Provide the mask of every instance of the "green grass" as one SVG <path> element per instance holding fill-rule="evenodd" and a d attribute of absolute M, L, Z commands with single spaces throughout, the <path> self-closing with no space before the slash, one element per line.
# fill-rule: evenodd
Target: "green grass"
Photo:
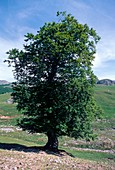
<path fill-rule="evenodd" d="M 16 127 L 9 126 L 11 127 L 8 128 L 10 128 L 14 131 L 9 131 L 9 132 L 1 130 L 0 133 L 0 140 L 3 144 L 3 142 L 7 142 L 8 140 L 8 143 L 12 143 L 13 141 L 13 143 L 24 144 L 28 146 L 28 144 L 31 145 L 45 145 L 46 141 L 47 141 L 47 137 L 43 134 L 31 134 L 25 131 L 17 130 Z M 1 127 L 1 129 L 3 128 L 5 127 Z"/>
<path fill-rule="evenodd" d="M 10 93 L 4 93 L 6 94 L 1 94 L 0 97 L 0 116 L 9 116 L 10 118 L 11 119 L 6 118 L 8 119 L 0 119 L 0 125 L 4 125 L 7 126 L 12 125 L 16 125 L 16 121 L 19 116 L 20 118 L 20 114 L 22 114 L 18 112 L 16 108 L 16 104 L 8 104 L 8 99 L 9 99 L 11 98 Z"/>
<path fill-rule="evenodd" d="M 104 118 L 107 119 L 113 119 L 113 118 L 115 115 L 115 86 L 107 86 L 97 85 L 95 88 L 95 96 L 97 103 L 97 104 L 101 106 L 104 112 Z"/>
<path fill-rule="evenodd" d="M 73 149 L 66 149 L 66 151 L 67 151 L 73 155 L 78 158 L 85 159 L 89 160 L 96 161 L 106 162 L 108 159 L 113 160 L 115 159 L 115 158 L 114 154 L 108 153 L 99 152 L 89 151 L 81 151 Z"/>
<path fill-rule="evenodd" d="M 103 119 L 93 123 L 93 126 L 97 134 L 98 132 L 99 136 L 105 137 L 106 139 L 114 141 L 115 139 L 115 131 L 114 133 L 115 125 L 115 86 L 110 86 L 96 85 L 95 90 L 95 97 L 98 105 L 102 108 L 103 112 Z"/>

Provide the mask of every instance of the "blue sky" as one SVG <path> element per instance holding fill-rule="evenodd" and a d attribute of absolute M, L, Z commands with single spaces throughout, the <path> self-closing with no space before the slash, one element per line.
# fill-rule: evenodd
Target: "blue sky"
<path fill-rule="evenodd" d="M 13 76 L 11 69 L 3 62 L 7 57 L 6 53 L 9 49 L 16 48 L 21 49 L 23 44 L 24 36 L 28 32 L 36 34 L 37 30 L 42 27 L 45 22 L 56 21 L 56 11 L 67 11 L 67 13 L 71 13 L 79 22 L 83 24 L 87 23 L 89 27 L 93 27 L 101 38 L 101 39 L 97 46 L 97 52 L 95 56 L 95 61 L 92 63 L 94 64 L 93 69 L 95 74 L 99 79 L 108 78 L 115 80 L 115 0 L 0 0 L 0 80 L 14 81 Z"/>

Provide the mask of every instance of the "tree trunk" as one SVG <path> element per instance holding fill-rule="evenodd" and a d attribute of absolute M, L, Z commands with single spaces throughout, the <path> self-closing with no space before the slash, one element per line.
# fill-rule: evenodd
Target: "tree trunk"
<path fill-rule="evenodd" d="M 48 150 L 57 151 L 58 149 L 58 139 L 54 131 L 53 130 L 49 130 L 47 133 L 48 141 L 44 147 L 44 149 Z"/>

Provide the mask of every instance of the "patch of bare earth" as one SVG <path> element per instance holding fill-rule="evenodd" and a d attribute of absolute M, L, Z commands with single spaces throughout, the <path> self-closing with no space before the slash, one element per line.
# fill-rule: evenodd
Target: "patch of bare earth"
<path fill-rule="evenodd" d="M 11 119 L 13 117 L 9 116 L 1 116 L 0 114 L 0 119 Z"/>
<path fill-rule="evenodd" d="M 58 155 L 48 153 L 50 154 L 48 154 L 43 151 L 38 152 L 40 153 L 29 152 L 25 153 L 27 152 L 10 151 L 6 150 L 0 150 L 0 170 L 114 170 L 114 167 L 111 165 L 104 164 L 92 161 L 82 160 L 83 159 L 74 158 L 62 152 L 60 156 Z"/>

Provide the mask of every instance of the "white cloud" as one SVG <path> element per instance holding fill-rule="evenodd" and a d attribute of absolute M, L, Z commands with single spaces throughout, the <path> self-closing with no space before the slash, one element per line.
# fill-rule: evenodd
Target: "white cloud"
<path fill-rule="evenodd" d="M 102 39 L 104 40 L 100 42 L 97 48 L 97 52 L 95 56 L 95 59 L 93 63 L 93 65 L 94 63 L 93 70 L 95 74 L 99 79 L 103 79 L 108 78 L 112 80 L 115 80 L 115 70 L 114 66 L 115 64 L 115 53 L 114 40 L 114 36 L 110 38 L 108 38 L 105 36 L 106 37 Z"/>
<path fill-rule="evenodd" d="M 104 63 L 111 60 L 115 60 L 115 44 L 114 40 L 115 41 L 114 37 L 109 37 L 108 39 L 105 35 L 105 39 L 103 36 L 103 41 L 100 41 L 99 45 L 97 47 L 97 52 L 95 56 L 96 57 L 95 60 L 93 64 L 94 64 L 94 68 L 103 67 L 104 67 Z"/>
<path fill-rule="evenodd" d="M 22 49 L 23 47 L 23 38 L 12 40 L 8 39 L 0 38 L 0 57 L 4 58 L 6 56 L 6 52 L 13 48 L 17 48 Z"/>
<path fill-rule="evenodd" d="M 23 45 L 23 41 L 22 39 L 14 40 L 9 40 L 1 38 L 0 39 L 0 80 L 4 80 L 11 81 L 15 80 L 13 78 L 12 68 L 9 68 L 7 64 L 5 63 L 4 62 L 5 58 L 6 60 L 8 56 L 7 57 L 6 52 L 13 48 L 15 48 L 22 49 Z"/>
<path fill-rule="evenodd" d="M 14 81 L 12 70 L 12 68 L 10 68 L 5 64 L 0 64 L 0 80 L 6 80 L 10 82 Z"/>

